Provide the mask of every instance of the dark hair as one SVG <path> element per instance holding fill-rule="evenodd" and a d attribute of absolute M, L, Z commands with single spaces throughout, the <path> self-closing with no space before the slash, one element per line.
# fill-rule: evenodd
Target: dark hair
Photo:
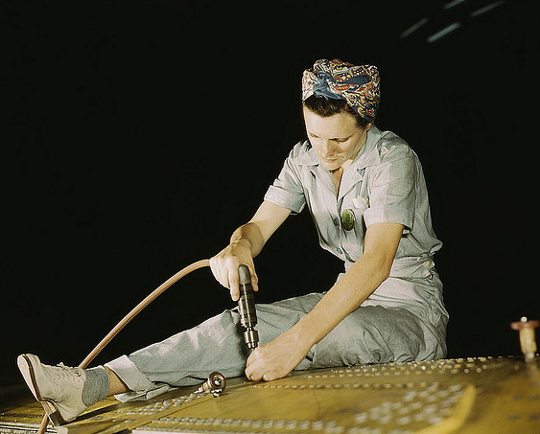
<path fill-rule="evenodd" d="M 350 107 L 345 99 L 332 99 L 321 96 L 312 95 L 303 102 L 303 106 L 314 112 L 321 117 L 329 117 L 342 112 L 348 113 L 354 116 L 359 126 L 364 129 L 367 127 L 370 122 L 363 118 Z"/>

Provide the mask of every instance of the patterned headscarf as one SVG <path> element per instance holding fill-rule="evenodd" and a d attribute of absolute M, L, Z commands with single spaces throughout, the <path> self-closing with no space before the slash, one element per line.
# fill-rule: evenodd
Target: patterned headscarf
<path fill-rule="evenodd" d="M 312 69 L 305 69 L 302 80 L 302 102 L 314 94 L 332 99 L 343 99 L 363 118 L 369 122 L 374 122 L 380 101 L 380 77 L 377 67 L 372 65 L 357 66 L 337 59 L 330 60 L 322 59 L 316 61 Z"/>

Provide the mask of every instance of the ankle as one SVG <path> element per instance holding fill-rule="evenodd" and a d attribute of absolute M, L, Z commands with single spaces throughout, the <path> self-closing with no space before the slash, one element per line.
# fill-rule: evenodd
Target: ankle
<path fill-rule="evenodd" d="M 108 396 L 109 386 L 109 379 L 106 370 L 101 366 L 85 370 L 86 376 L 82 392 L 82 401 L 84 405 L 88 407 L 105 398 Z"/>
<path fill-rule="evenodd" d="M 118 377 L 114 371 L 107 367 L 104 367 L 108 377 L 108 382 L 109 386 L 108 391 L 108 396 L 116 395 L 129 392 L 132 390 Z"/>

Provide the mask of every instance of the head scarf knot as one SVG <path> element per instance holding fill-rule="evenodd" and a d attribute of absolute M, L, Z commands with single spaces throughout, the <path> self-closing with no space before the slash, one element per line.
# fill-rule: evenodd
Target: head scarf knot
<path fill-rule="evenodd" d="M 313 95 L 334 99 L 344 99 L 353 110 L 369 122 L 374 122 L 380 101 L 380 77 L 377 67 L 372 65 L 357 66 L 337 59 L 330 60 L 321 59 L 316 61 L 312 69 L 305 69 L 302 80 L 302 102 Z"/>

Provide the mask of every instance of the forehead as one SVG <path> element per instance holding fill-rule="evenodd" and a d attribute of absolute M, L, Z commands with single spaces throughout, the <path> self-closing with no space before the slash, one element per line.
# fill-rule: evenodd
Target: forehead
<path fill-rule="evenodd" d="M 303 111 L 304 115 L 304 119 L 308 133 L 324 138 L 328 138 L 347 137 L 357 132 L 360 128 L 357 123 L 355 118 L 351 114 L 344 112 L 327 117 L 322 117 L 310 110 L 304 107 Z"/>

